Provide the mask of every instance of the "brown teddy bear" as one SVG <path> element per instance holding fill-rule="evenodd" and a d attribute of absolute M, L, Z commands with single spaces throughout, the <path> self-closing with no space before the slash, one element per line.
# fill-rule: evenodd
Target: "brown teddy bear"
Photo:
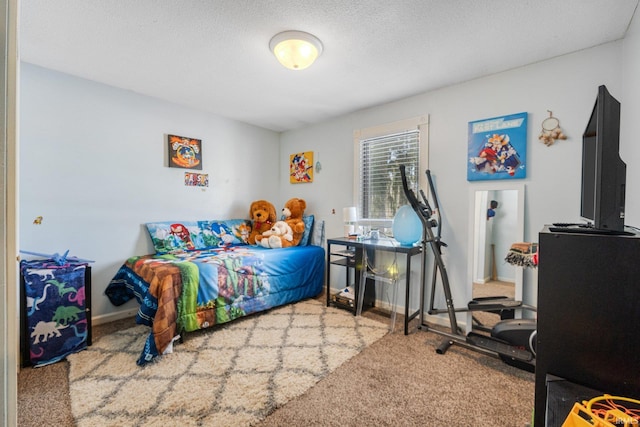
<path fill-rule="evenodd" d="M 277 221 L 275 208 L 273 204 L 265 200 L 259 200 L 251 202 L 249 213 L 250 220 L 252 221 L 252 229 L 247 242 L 252 245 L 258 244 L 262 237 L 262 233 L 271 229 L 274 223 Z"/>
<path fill-rule="evenodd" d="M 290 226 L 293 232 L 293 239 L 291 242 L 283 241 L 283 247 L 293 246 L 297 246 L 301 240 L 305 230 L 305 224 L 303 220 L 303 215 L 306 208 L 306 204 L 305 200 L 297 198 L 292 198 L 286 202 L 284 208 L 282 210 L 285 222 Z"/>

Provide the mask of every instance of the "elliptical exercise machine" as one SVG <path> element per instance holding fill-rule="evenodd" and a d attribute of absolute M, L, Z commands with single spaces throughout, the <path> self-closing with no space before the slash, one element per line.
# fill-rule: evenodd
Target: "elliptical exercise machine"
<path fill-rule="evenodd" d="M 422 251 L 425 255 L 429 244 L 434 257 L 431 285 L 430 303 L 427 313 L 431 315 L 447 313 L 450 325 L 450 332 L 430 327 L 424 322 L 424 297 L 426 274 L 426 265 L 423 261 L 421 268 L 421 292 L 420 327 L 425 330 L 430 330 L 445 337 L 436 352 L 443 355 L 452 345 L 456 344 L 486 354 L 497 356 L 508 364 L 531 372 L 535 371 L 535 349 L 536 321 L 532 319 L 513 319 L 515 309 L 535 310 L 535 308 L 505 297 L 494 297 L 475 299 L 464 308 L 455 308 L 447 273 L 442 257 L 442 248 L 447 246 L 441 239 L 441 219 L 437 196 L 430 171 L 426 169 L 426 174 L 435 209 L 432 209 L 423 191 L 419 190 L 422 200 L 418 199 L 407 183 L 405 166 L 401 164 L 400 169 L 404 193 L 423 225 Z M 472 331 L 465 336 L 457 323 L 456 312 L 490 312 L 500 314 L 501 320 L 490 329 L 480 325 L 472 327 Z M 446 309 L 435 308 L 435 293 L 439 273 L 446 302 Z M 478 323 L 474 316 L 474 323 Z"/>

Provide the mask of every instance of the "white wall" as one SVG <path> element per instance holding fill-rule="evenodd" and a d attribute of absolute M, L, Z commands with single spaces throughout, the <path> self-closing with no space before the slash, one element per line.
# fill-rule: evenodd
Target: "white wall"
<path fill-rule="evenodd" d="M 527 178 L 521 181 L 526 185 L 525 241 L 537 242 L 538 233 L 546 223 L 579 221 L 581 159 L 581 139 L 595 101 L 598 85 L 606 84 L 610 92 L 624 104 L 626 96 L 621 80 L 622 42 L 615 42 L 525 67 L 444 88 L 355 113 L 303 129 L 286 132 L 281 136 L 281 162 L 290 153 L 301 149 L 321 152 L 323 169 L 316 177 L 308 196 L 310 204 L 327 216 L 327 236 L 341 236 L 341 215 L 329 215 L 333 207 L 339 212 L 341 207 L 353 205 L 353 160 L 352 134 L 354 130 L 426 114 L 430 115 L 429 162 L 436 185 L 444 222 L 442 238 L 449 245 L 443 251 L 455 302 L 463 306 L 470 296 L 470 285 L 467 281 L 468 256 L 468 216 L 472 210 L 468 197 L 470 187 L 482 187 L 491 184 L 466 181 L 467 126 L 469 121 L 528 111 Z M 568 138 L 549 147 L 538 141 L 542 121 L 550 115 L 547 110 L 551 110 Z M 528 270 L 525 274 L 524 300 L 535 305 L 537 276 Z M 633 170 L 633 158 L 640 159 L 637 149 L 632 152 L 633 139 L 627 137 L 622 143 L 627 162 Z M 629 203 L 628 223 L 640 220 L 640 210 L 631 208 L 640 202 L 636 200 Z M 281 175 L 283 194 L 290 194 L 293 189 Z M 628 200 L 635 199 L 632 186 L 627 192 Z"/>
<path fill-rule="evenodd" d="M 152 221 L 248 217 L 250 201 L 261 198 L 277 198 L 277 168 L 263 165 L 278 165 L 279 134 L 267 130 L 182 107 L 177 105 L 26 64 L 22 64 L 21 85 L 20 202 L 20 249 L 47 254 L 62 253 L 69 248 L 71 255 L 93 260 L 93 315 L 98 321 L 107 314 L 135 308 L 134 301 L 115 309 L 104 295 L 104 288 L 127 257 L 154 252 L 143 224 Z M 166 167 L 167 151 L 165 137 L 167 133 L 202 139 L 203 170 L 197 172 L 209 174 L 209 188 L 184 187 L 184 170 Z M 34 225 L 34 218 L 43 216 L 42 224 Z"/>

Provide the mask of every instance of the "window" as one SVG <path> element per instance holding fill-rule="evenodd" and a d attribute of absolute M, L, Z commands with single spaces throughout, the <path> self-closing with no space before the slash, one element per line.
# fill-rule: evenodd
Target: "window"
<path fill-rule="evenodd" d="M 359 130 L 354 133 L 356 171 L 355 176 L 355 191 L 360 223 L 374 227 L 389 228 L 397 210 L 408 202 L 404 193 L 399 166 L 405 165 L 409 187 L 417 194 L 418 188 L 425 188 L 426 177 L 424 173 L 427 168 L 428 136 L 428 117 L 424 116 L 417 118 L 369 129 Z"/>

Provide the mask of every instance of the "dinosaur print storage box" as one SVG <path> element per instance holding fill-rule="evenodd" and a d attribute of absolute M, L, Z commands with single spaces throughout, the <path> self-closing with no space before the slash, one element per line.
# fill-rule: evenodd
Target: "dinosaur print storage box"
<path fill-rule="evenodd" d="M 61 265 L 49 259 L 43 260 L 21 261 L 20 268 L 23 285 L 21 292 L 23 296 L 22 310 L 21 357 L 22 365 L 42 366 L 60 361 L 70 354 L 84 349 L 91 344 L 90 325 L 90 316 L 86 315 L 90 296 L 89 287 L 90 267 L 85 263 L 66 261 Z"/>

